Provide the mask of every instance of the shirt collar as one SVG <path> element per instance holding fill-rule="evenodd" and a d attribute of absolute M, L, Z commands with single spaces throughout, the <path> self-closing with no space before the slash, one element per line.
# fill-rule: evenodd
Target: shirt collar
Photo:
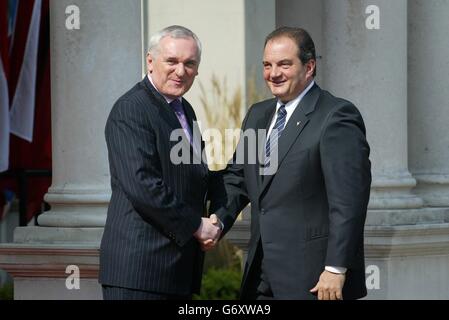
<path fill-rule="evenodd" d="M 296 108 L 304 97 L 311 89 L 314 85 L 315 83 L 314 79 L 305 90 L 304 90 L 294 99 L 285 104 L 279 100 L 278 99 L 276 111 L 277 110 L 279 110 L 279 108 L 283 105 L 285 105 L 285 108 L 288 109 L 292 108 Z"/>

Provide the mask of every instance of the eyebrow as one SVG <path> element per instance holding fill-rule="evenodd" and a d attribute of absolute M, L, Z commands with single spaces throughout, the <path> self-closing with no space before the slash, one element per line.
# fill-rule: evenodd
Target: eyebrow
<path fill-rule="evenodd" d="M 181 61 L 176 57 L 170 57 L 170 56 L 166 58 L 166 61 Z M 198 61 L 195 59 L 191 59 L 184 62 L 186 64 L 191 63 L 198 64 Z"/>
<path fill-rule="evenodd" d="M 290 64 L 294 62 L 290 59 L 284 59 L 278 62 L 278 64 L 281 64 L 290 63 Z"/>
<path fill-rule="evenodd" d="M 274 63 L 276 64 L 284 64 L 286 63 L 291 64 L 294 62 L 290 59 L 285 59 L 281 60 L 277 62 Z M 262 61 L 262 62 L 264 65 L 267 64 L 272 64 L 272 62 L 266 61 Z"/>

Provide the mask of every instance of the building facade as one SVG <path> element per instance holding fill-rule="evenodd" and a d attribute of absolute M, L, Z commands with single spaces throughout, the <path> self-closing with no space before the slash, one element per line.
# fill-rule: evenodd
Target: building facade
<path fill-rule="evenodd" d="M 45 198 L 53 209 L 39 217 L 39 227 L 16 228 L 14 242 L 0 247 L 0 266 L 15 278 L 15 299 L 101 299 L 101 288 L 97 282 L 98 250 L 110 195 L 108 161 L 103 131 L 106 119 L 115 100 L 143 77 L 143 61 L 148 35 L 168 25 L 179 24 L 191 28 L 203 42 L 203 56 L 199 78 L 187 96 L 201 119 L 206 119 L 201 104 L 201 84 L 207 94 L 211 89 L 210 81 L 213 75 L 226 81 L 230 94 L 240 89 L 242 93 L 242 113 L 250 98 L 249 78 L 262 90 L 262 53 L 265 36 L 279 25 L 298 26 L 308 29 L 315 41 L 319 57 L 317 82 L 323 88 L 354 103 L 364 116 L 371 150 L 373 181 L 365 231 L 368 299 L 449 299 L 449 137 L 445 129 L 449 119 L 449 38 L 445 35 L 449 29 L 449 0 L 231 0 L 227 1 L 213 0 L 51 0 L 53 183 Z M 229 237 L 243 246 L 248 235 L 248 221 L 244 220 Z M 80 21 L 79 28 L 68 23 L 77 17 Z M 80 277 L 79 290 L 76 279 L 78 273 Z"/>

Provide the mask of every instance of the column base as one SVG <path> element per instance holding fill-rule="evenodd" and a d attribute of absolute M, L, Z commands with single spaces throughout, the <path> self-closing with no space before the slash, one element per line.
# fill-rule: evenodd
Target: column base
<path fill-rule="evenodd" d="M 64 190 L 52 187 L 45 196 L 45 201 L 51 204 L 51 211 L 45 213 L 38 217 L 38 222 L 40 226 L 51 227 L 64 227 L 81 228 L 85 227 L 90 228 L 100 227 L 101 228 L 105 226 L 107 211 L 111 195 L 110 191 L 104 190 L 64 189 Z"/>
<path fill-rule="evenodd" d="M 34 245 L 38 244 L 47 245 L 55 245 L 60 244 L 75 245 L 79 244 L 86 245 L 93 245 L 99 247 L 104 229 L 102 228 L 79 228 L 47 227 L 20 227 L 15 229 L 14 234 L 14 243 L 19 244 L 30 244 Z"/>
<path fill-rule="evenodd" d="M 449 208 L 422 208 L 420 209 L 398 210 L 399 209 L 381 210 L 368 210 L 365 226 L 366 229 L 378 227 L 394 227 L 416 225 L 435 225 L 449 223 Z"/>
<path fill-rule="evenodd" d="M 419 174 L 415 174 L 416 179 L 418 183 L 414 191 L 423 199 L 425 205 L 432 207 L 449 207 L 449 175 L 439 175 Z"/>
<path fill-rule="evenodd" d="M 423 200 L 411 191 L 416 187 L 417 182 L 407 171 L 397 176 L 381 175 L 375 175 L 375 178 L 372 183 L 371 195 L 369 205 L 369 209 L 377 210 L 388 209 L 414 209 L 423 207 Z"/>
<path fill-rule="evenodd" d="M 64 245 L 14 244 L 0 245 L 0 268 L 9 273 L 14 279 L 14 300 L 102 300 L 101 286 L 98 282 L 99 254 L 98 246 Z"/>
<path fill-rule="evenodd" d="M 449 295 L 449 275 L 448 271 L 449 259 L 449 208 L 444 209 L 394 210 L 369 213 L 365 230 L 366 281 L 368 289 L 367 299 L 446 299 Z"/>

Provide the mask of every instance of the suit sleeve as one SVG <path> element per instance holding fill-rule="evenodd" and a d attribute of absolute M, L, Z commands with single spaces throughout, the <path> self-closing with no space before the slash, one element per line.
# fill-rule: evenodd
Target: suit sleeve
<path fill-rule="evenodd" d="M 140 216 L 147 222 L 156 226 L 162 232 L 181 246 L 187 243 L 200 225 L 201 221 L 200 214 L 193 212 L 191 207 L 178 199 L 171 188 L 167 186 L 162 177 L 158 152 L 156 148 L 156 138 L 153 130 L 150 126 L 147 116 L 139 105 L 127 100 L 120 100 L 114 107 L 106 126 L 106 136 L 110 165 L 114 167 L 118 184 Z"/>
<path fill-rule="evenodd" d="M 244 139 L 240 138 L 238 145 L 231 161 L 224 170 L 216 172 L 212 175 L 214 181 L 212 185 L 214 190 L 211 194 L 211 205 L 210 212 L 215 213 L 224 224 L 224 229 L 222 235 L 226 234 L 233 225 L 239 214 L 249 203 L 249 199 L 246 186 L 244 174 L 244 164 L 237 163 L 237 150 L 244 150 Z M 246 116 L 242 124 L 242 130 L 246 130 L 246 123 L 251 111 L 251 109 Z"/>
<path fill-rule="evenodd" d="M 370 149 L 365 136 L 365 128 L 362 117 L 356 107 L 347 102 L 335 108 L 337 109 L 329 115 L 320 142 L 321 164 L 324 176 L 329 206 L 329 239 L 325 265 L 350 268 L 357 254 L 360 254 L 360 247 L 363 243 L 363 234 L 371 183 L 371 165 L 369 159 Z"/>

